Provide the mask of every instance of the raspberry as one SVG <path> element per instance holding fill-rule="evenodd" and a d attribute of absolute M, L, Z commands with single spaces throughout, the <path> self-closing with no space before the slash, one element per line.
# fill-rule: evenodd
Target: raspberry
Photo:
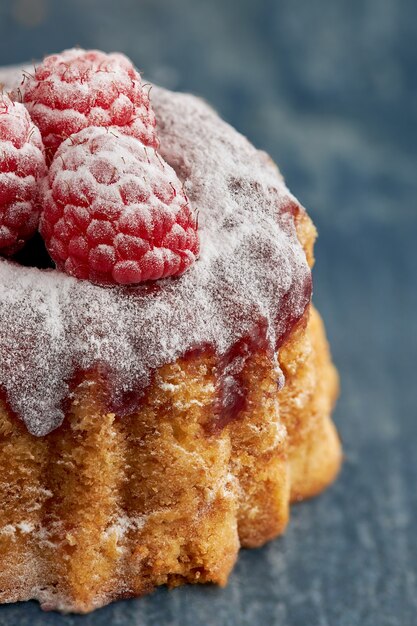
<path fill-rule="evenodd" d="M 49 163 L 61 142 L 73 134 L 89 126 L 117 126 L 121 131 L 136 137 L 146 146 L 157 147 L 154 113 L 150 105 L 148 94 L 142 85 L 140 76 L 130 61 L 123 55 L 118 53 L 108 54 L 94 50 L 69 49 L 59 54 L 46 57 L 40 66 L 36 68 L 34 76 L 26 74 L 21 87 L 21 97 L 33 120 L 40 129 Z"/>
<path fill-rule="evenodd" d="M 24 106 L 20 103 L 12 102 L 8 96 L 1 94 L 0 99 L 0 254 L 9 256 L 17 252 L 36 231 L 38 226 L 40 209 L 38 199 L 38 182 L 46 173 L 44 150 L 39 130 L 32 122 L 28 113 Z"/>
<path fill-rule="evenodd" d="M 87 279 L 99 284 L 130 284 L 182 274 L 194 261 L 198 254 L 199 246 L 195 220 L 179 180 L 173 169 L 152 150 L 147 150 L 136 138 L 118 133 L 116 128 L 90 127 L 79 132 L 62 143 L 55 156 L 44 184 L 40 230 L 50 254 L 58 268 L 78 278 Z"/>

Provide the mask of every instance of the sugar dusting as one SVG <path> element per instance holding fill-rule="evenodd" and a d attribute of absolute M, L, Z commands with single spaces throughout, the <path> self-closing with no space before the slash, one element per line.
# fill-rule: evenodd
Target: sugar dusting
<path fill-rule="evenodd" d="M 114 395 L 122 399 L 145 389 L 155 368 L 174 360 L 196 346 L 211 344 L 222 357 L 238 340 L 252 334 L 261 321 L 269 344 L 274 350 L 291 325 L 302 316 L 310 297 L 310 273 L 303 250 L 297 239 L 292 211 L 298 204 L 285 186 L 276 168 L 243 137 L 223 121 L 202 101 L 190 95 L 173 93 L 154 87 L 152 101 L 157 118 L 162 157 L 176 170 L 194 209 L 199 210 L 200 258 L 187 273 L 176 279 L 169 278 L 156 283 L 154 289 L 144 286 L 133 288 L 105 288 L 72 278 L 57 271 L 22 267 L 0 259 L 0 384 L 13 411 L 23 419 L 32 434 L 42 436 L 59 426 L 64 417 L 62 405 L 70 390 L 69 385 L 75 373 L 101 366 L 109 375 Z"/>

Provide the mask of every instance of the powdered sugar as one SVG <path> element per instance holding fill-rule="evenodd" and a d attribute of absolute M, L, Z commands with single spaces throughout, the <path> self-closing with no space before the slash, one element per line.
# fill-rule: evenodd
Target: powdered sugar
<path fill-rule="evenodd" d="M 276 168 L 245 139 L 223 121 L 204 103 L 195 97 L 153 88 L 153 103 L 158 125 L 161 155 L 176 171 L 194 208 L 199 210 L 200 258 L 182 277 L 160 280 L 151 291 L 146 285 L 135 288 L 102 288 L 58 272 L 25 268 L 0 260 L 0 384 L 5 390 L 10 407 L 23 418 L 30 432 L 41 437 L 58 426 L 63 418 L 62 403 L 69 391 L 68 384 L 75 372 L 101 366 L 109 373 L 113 395 L 121 400 L 132 391 L 139 392 L 148 384 L 153 369 L 174 360 L 194 347 L 211 343 L 221 357 L 243 336 L 250 336 L 261 322 L 270 346 L 274 349 L 293 323 L 302 316 L 310 297 L 310 271 L 295 232 L 293 211 L 298 205 L 286 188 Z"/>

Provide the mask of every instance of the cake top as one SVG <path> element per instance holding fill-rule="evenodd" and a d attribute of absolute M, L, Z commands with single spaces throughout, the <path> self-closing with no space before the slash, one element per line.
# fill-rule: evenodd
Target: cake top
<path fill-rule="evenodd" d="M 241 135 L 226 123 L 203 101 L 191 95 L 174 93 L 154 86 L 152 96 L 162 157 L 175 170 L 193 207 L 199 214 L 200 257 L 185 274 L 133 287 L 101 287 L 57 271 L 23 267 L 4 259 L 0 259 L 0 383 L 10 407 L 25 423 L 31 433 L 41 437 L 59 426 L 64 418 L 63 406 L 76 373 L 99 368 L 108 378 L 114 407 L 122 414 L 134 409 L 129 399 L 142 393 L 148 384 L 153 370 L 201 346 L 211 345 L 219 356 L 225 356 L 240 339 L 254 337 L 262 327 L 268 347 L 275 350 L 294 323 L 302 317 L 311 296 L 311 276 L 304 252 L 296 235 L 293 213 L 301 208 L 285 185 L 277 169 L 265 154 L 257 150 Z"/>

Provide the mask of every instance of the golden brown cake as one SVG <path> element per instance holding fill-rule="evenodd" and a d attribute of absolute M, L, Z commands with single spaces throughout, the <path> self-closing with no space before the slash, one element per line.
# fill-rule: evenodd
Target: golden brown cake
<path fill-rule="evenodd" d="M 338 389 L 337 374 L 332 364 L 320 316 L 311 304 L 311 273 L 315 229 L 304 210 L 286 188 L 276 167 L 196 97 L 154 89 L 153 98 L 163 158 L 175 169 L 200 216 L 201 258 L 182 278 L 159 281 L 157 289 L 104 288 L 52 271 L 24 268 L 4 259 L 0 261 L 0 550 L 0 602 L 37 599 L 44 608 L 85 613 L 119 598 L 143 595 L 158 585 L 176 586 L 185 582 L 213 582 L 224 586 L 241 547 L 257 547 L 286 530 L 290 503 L 317 494 L 335 478 L 341 462 L 341 446 L 330 416 Z"/>

